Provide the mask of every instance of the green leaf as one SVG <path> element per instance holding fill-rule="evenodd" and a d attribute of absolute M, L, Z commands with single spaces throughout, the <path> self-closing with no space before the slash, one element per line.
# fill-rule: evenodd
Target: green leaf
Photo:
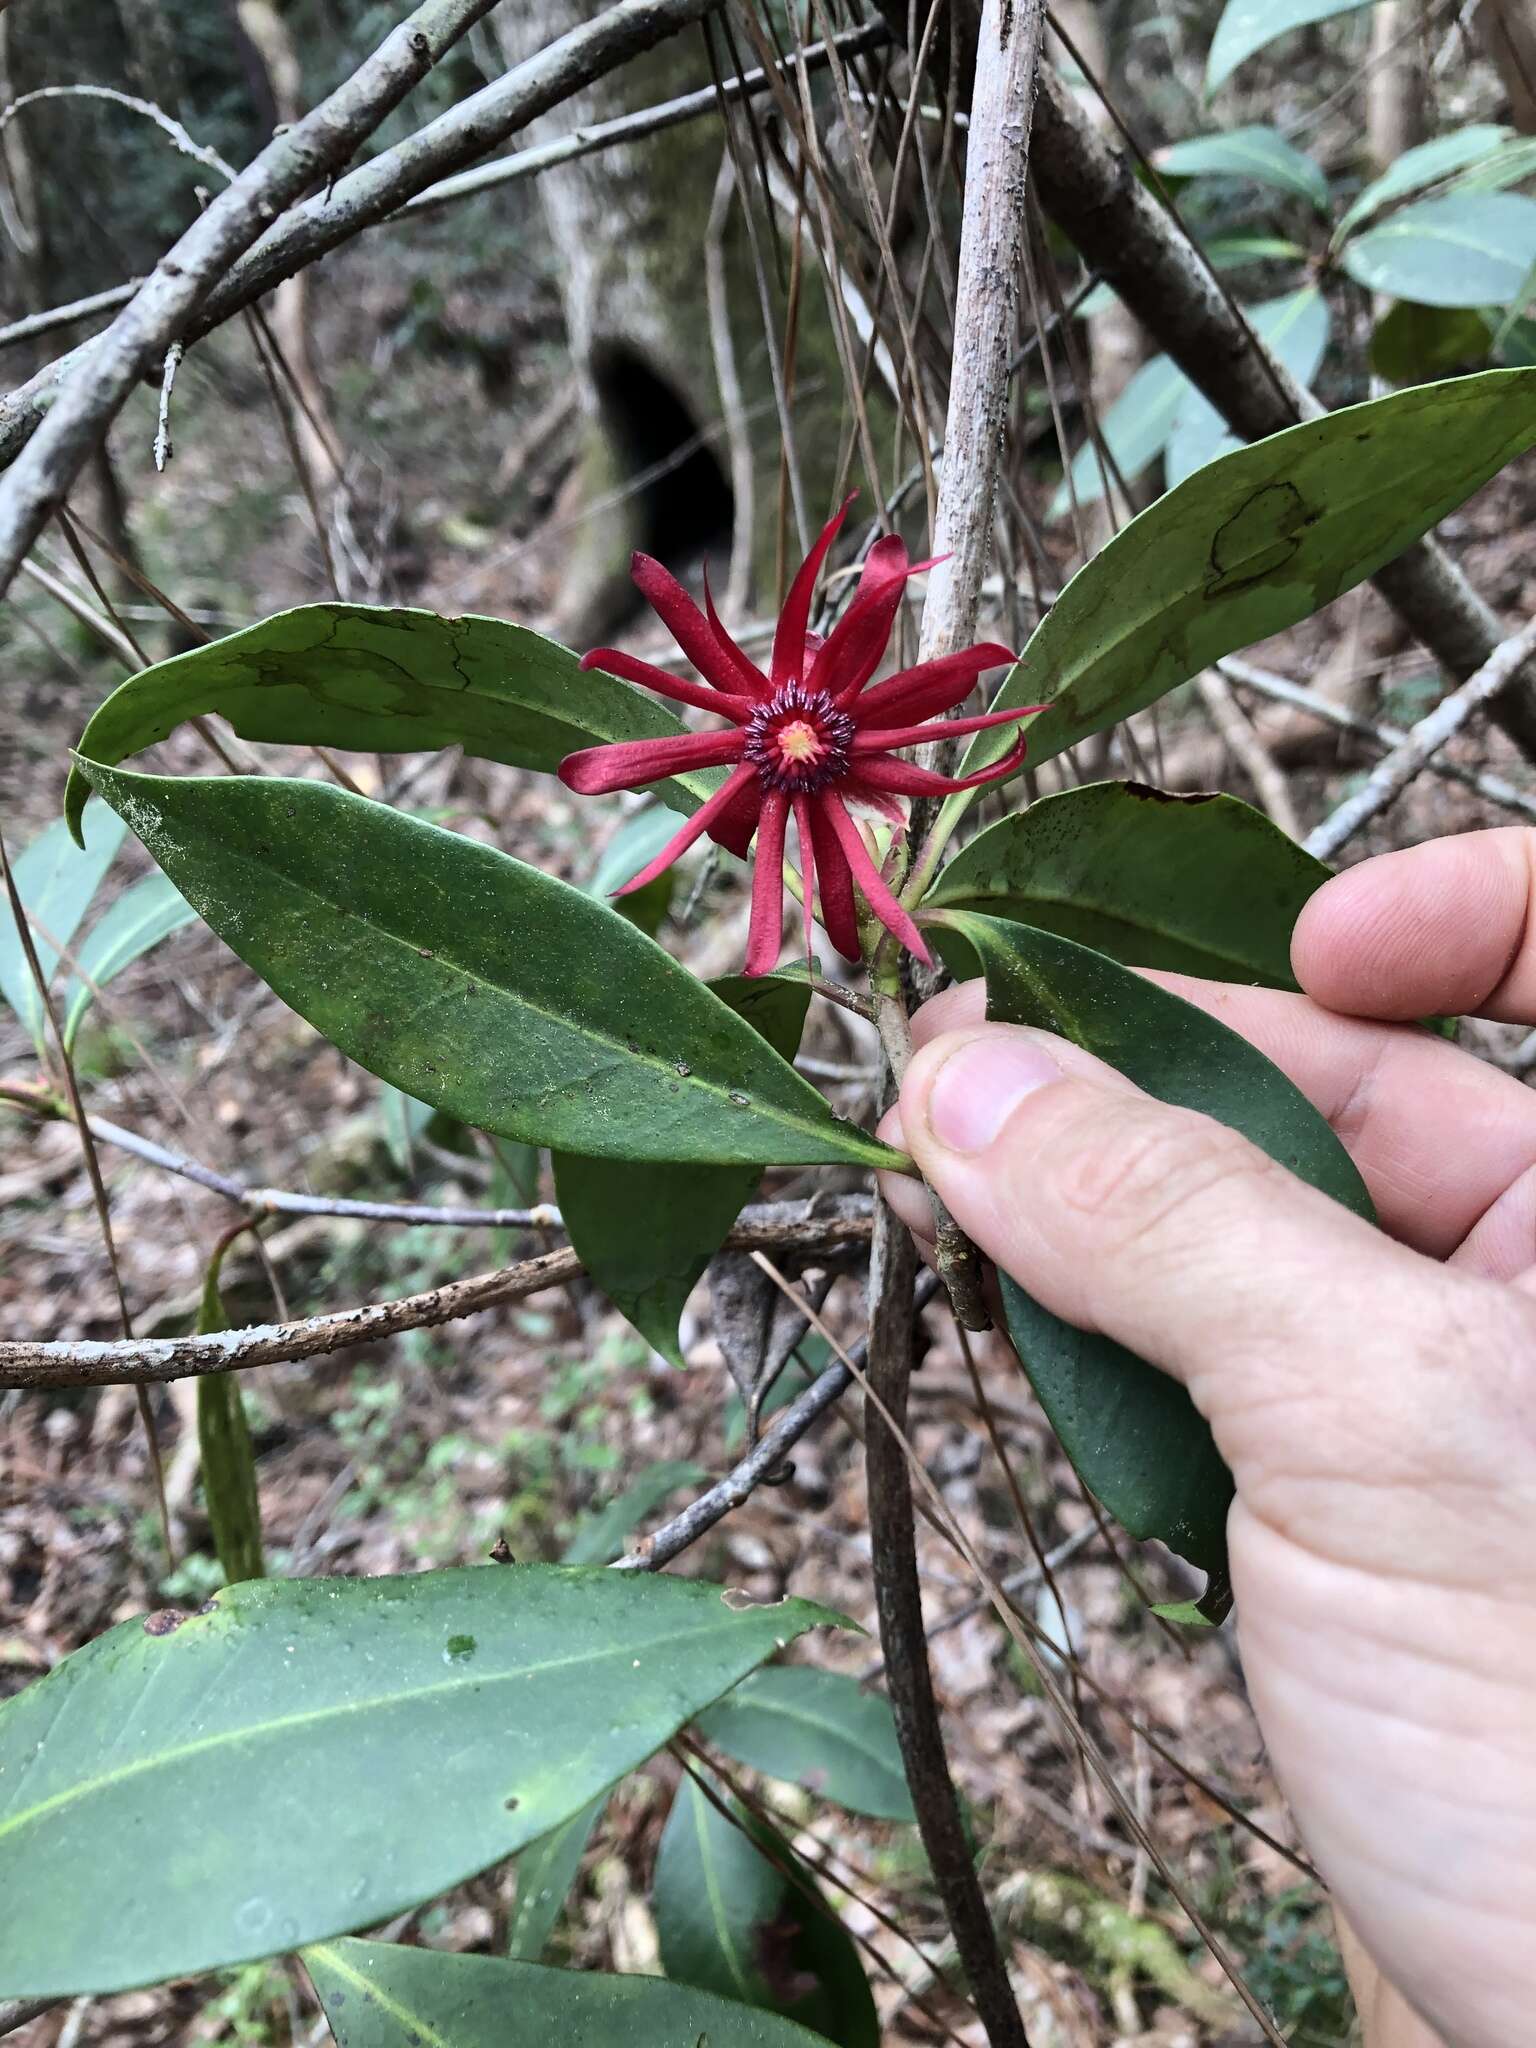
<path fill-rule="evenodd" d="M 625 819 L 606 844 L 587 891 L 598 900 L 611 902 L 611 907 L 654 938 L 671 907 L 678 875 L 676 866 L 667 869 L 644 888 L 619 898 L 615 893 L 661 851 L 677 829 L 675 816 L 662 806 L 651 805 Z"/>
<path fill-rule="evenodd" d="M 1279 37 L 1305 26 L 1357 10 L 1366 0 L 1228 0 L 1213 35 L 1207 63 L 1205 90 L 1207 97 L 1215 93 L 1241 63 Z"/>
<path fill-rule="evenodd" d="M 558 1827 L 529 1846 L 516 1860 L 517 1880 L 516 1900 L 509 1930 L 508 1954 L 514 1961 L 537 1962 L 543 1954 L 574 1883 L 583 1854 L 609 1796 L 604 1792 Z"/>
<path fill-rule="evenodd" d="M 900 1157 L 834 1116 L 825 1101 L 744 1021 L 637 929 L 583 893 L 489 847 L 321 783 L 270 778 L 156 779 L 85 763 L 86 772 L 211 926 L 277 993 L 348 1056 L 384 1080 L 470 1125 L 508 1138 L 578 1147 L 593 1155 L 731 1162 L 897 1164 Z"/>
<path fill-rule="evenodd" d="M 608 1565 L 620 1556 L 631 1533 L 678 1489 L 702 1487 L 710 1477 L 705 1469 L 690 1461 L 663 1461 L 651 1466 L 603 1508 L 584 1518 L 564 1550 L 562 1562 L 574 1565 Z"/>
<path fill-rule="evenodd" d="M 1317 287 L 1309 287 L 1244 309 L 1256 332 L 1303 387 L 1310 386 L 1326 351 L 1330 328 L 1327 301 Z M 1165 479 L 1170 488 L 1216 457 L 1244 445 L 1230 430 L 1224 418 L 1194 386 L 1189 384 L 1177 407 L 1165 451 Z"/>
<path fill-rule="evenodd" d="M 980 832 L 942 871 L 925 899 L 924 909 L 964 909 L 1045 929 L 1106 954 L 1125 966 L 1172 970 L 1220 980 L 1296 989 L 1290 966 L 1290 936 L 1300 909 L 1331 872 L 1251 806 L 1229 795 L 1172 795 L 1134 783 L 1105 782 L 1052 795 Z M 958 971 L 977 971 L 968 946 L 941 928 L 935 936 L 947 955 L 953 947 Z"/>
<path fill-rule="evenodd" d="M 1265 125 L 1253 125 L 1179 141 L 1157 151 L 1153 160 L 1160 171 L 1178 177 L 1210 176 L 1249 179 L 1304 199 L 1318 212 L 1326 212 L 1328 204 L 1327 180 L 1320 166 L 1275 130 Z"/>
<path fill-rule="evenodd" d="M 1141 366 L 1100 420 L 1100 435 L 1124 482 L 1130 483 L 1152 464 L 1164 447 L 1179 404 L 1189 389 L 1187 380 L 1167 356 L 1157 355 Z M 1079 506 L 1095 502 L 1106 493 L 1098 447 L 1091 435 L 1073 459 L 1069 474 L 1056 489 L 1047 512 L 1050 519 L 1063 518 L 1070 509 L 1074 492 Z"/>
<path fill-rule="evenodd" d="M 844 2048 L 879 2048 L 879 2026 L 872 1998 L 851 1939 L 830 1910 L 811 1877 L 779 1834 L 731 1803 L 732 1819 L 719 1811 L 690 1774 L 681 1782 L 656 1855 L 653 1901 L 663 1966 L 668 1978 L 794 2020 Z"/>
<path fill-rule="evenodd" d="M 197 1380 L 197 1424 L 203 1488 L 217 1555 L 228 1585 L 265 1577 L 254 1450 L 237 1373 L 214 1373 Z M 208 1265 L 196 1329 L 200 1335 L 229 1328 L 219 1286 L 221 1263 L 231 1241 L 227 1236 L 217 1247 Z"/>
<path fill-rule="evenodd" d="M 54 1997 L 101 1993 L 232 1965 L 390 1917 L 542 1837 L 639 1762 L 785 1640 L 836 1617 L 802 1602 L 737 1607 L 716 1587 L 669 1577 L 514 1564 L 367 1580 L 253 1581 L 226 1589 L 194 1615 L 128 1621 L 71 1656 L 0 1709 L 0 1997 Z"/>
<path fill-rule="evenodd" d="M 64 1027 L 65 1044 L 72 1045 L 84 1016 L 99 989 L 168 936 L 195 919 L 197 914 L 163 873 L 146 876 L 123 893 L 97 921 L 75 953 L 78 972 L 68 987 Z"/>
<path fill-rule="evenodd" d="M 905 1822 L 915 1819 L 889 1702 L 843 1674 L 800 1666 L 772 1665 L 759 1669 L 696 1720 L 696 1731 L 716 1749 L 770 1777 L 796 1783 L 852 1811 L 880 1819 Z"/>
<path fill-rule="evenodd" d="M 29 916 L 33 943 L 44 978 L 50 981 L 60 956 L 59 947 L 68 947 L 122 841 L 125 827 L 99 804 L 89 816 L 89 832 L 82 846 L 77 846 L 61 819 L 47 828 L 12 860 L 12 873 L 20 899 Z M 8 897 L 0 894 L 0 995 L 17 1015 L 35 1043 L 44 1035 L 43 1013 Z"/>
<path fill-rule="evenodd" d="M 1485 317 L 1471 309 L 1432 307 L 1398 299 L 1374 325 L 1370 345 L 1371 364 L 1378 374 L 1395 385 L 1409 385 L 1487 362 L 1494 341 Z"/>
<path fill-rule="evenodd" d="M 112 765 L 156 742 L 190 718 L 218 713 L 245 739 L 385 752 L 430 750 L 456 744 L 473 756 L 551 772 L 570 751 L 601 742 L 675 735 L 684 728 L 672 714 L 642 692 L 600 671 L 580 671 L 577 655 L 538 634 L 505 621 L 474 616 L 445 618 L 429 611 L 328 603 L 299 607 L 131 676 L 103 702 L 87 725 L 77 751 L 88 759 Z M 721 778 L 706 772 L 660 785 L 657 793 L 678 808 L 689 810 Z M 70 776 L 65 813 L 75 824 L 88 787 L 78 770 Z"/>
<path fill-rule="evenodd" d="M 679 1317 L 690 1293 L 761 1180 L 762 1166 L 708 1168 L 680 1165 L 641 1165 L 561 1151 L 553 1157 L 559 1206 L 572 1242 L 593 1280 L 652 1347 L 677 1366 L 684 1364 L 678 1342 Z M 809 986 L 803 977 L 731 977 L 709 984 L 714 994 L 760 1033 L 782 1059 L 791 1060 L 798 1048 L 809 1003 Z"/>
<path fill-rule="evenodd" d="M 659 1978 L 552 1969 L 530 1963 L 349 1940 L 308 1949 L 303 1959 L 340 2048 L 591 2048 L 818 2048 L 819 2038 L 798 2026 Z"/>
<path fill-rule="evenodd" d="M 1439 183 L 1498 152 L 1514 131 L 1502 125 L 1473 123 L 1404 151 L 1381 176 L 1366 185 L 1339 220 L 1333 238 L 1336 246 L 1361 223 L 1395 201 Z"/>
<path fill-rule="evenodd" d="M 1052 699 L 1027 729 L 1034 764 L 1151 703 L 1219 658 L 1291 625 L 1362 581 L 1434 525 L 1536 438 L 1536 372 L 1497 370 L 1402 391 L 1298 425 L 1209 463 L 1133 520 L 1072 578 L 993 700 L 997 709 Z M 1011 741 L 985 732 L 974 739 L 962 764 L 967 774 L 1002 757 Z M 958 796 L 945 804 L 951 818 L 966 806 Z"/>
<path fill-rule="evenodd" d="M 1276 261 L 1296 262 L 1305 260 L 1307 251 L 1291 239 L 1271 235 L 1242 234 L 1217 236 L 1203 244 L 1203 255 L 1216 271 L 1233 270 L 1257 263 Z"/>
<path fill-rule="evenodd" d="M 1240 1131 L 1278 1162 L 1360 1215 L 1371 1216 L 1369 1198 L 1353 1164 L 1327 1123 L 1285 1076 L 1244 1039 L 1204 1012 L 1096 952 L 1050 933 L 962 911 L 944 911 L 935 919 L 961 932 L 984 964 L 988 1017 L 1055 1031 L 1103 1059 L 1152 1095 L 1208 1114 Z M 1233 1486 L 1207 1427 L 1181 1386 L 1106 1337 L 1077 1330 L 1043 1309 L 1006 1273 L 1000 1279 L 1010 1335 L 1052 1425 L 1083 1482 L 1135 1538 L 1156 1537 L 1212 1576 L 1205 1603 L 1207 1614 L 1219 1608 L 1225 1576 L 1225 1523 Z"/>
<path fill-rule="evenodd" d="M 1409 206 L 1346 242 L 1339 261 L 1351 277 L 1368 288 L 1427 305 L 1447 307 L 1503 306 L 1513 302 L 1536 257 L 1536 200 L 1509 193 L 1456 193 Z"/>

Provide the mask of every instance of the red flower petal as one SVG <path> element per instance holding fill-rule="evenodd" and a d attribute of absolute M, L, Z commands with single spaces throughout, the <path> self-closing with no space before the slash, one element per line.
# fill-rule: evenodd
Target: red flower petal
<path fill-rule="evenodd" d="M 661 697 L 746 723 L 756 705 L 753 698 L 728 695 L 711 685 L 691 683 L 622 650 L 611 648 L 597 648 L 583 656 L 579 665 L 583 671 L 597 669 L 644 687 Z"/>
<path fill-rule="evenodd" d="M 850 750 L 854 756 L 900 749 L 990 729 L 1031 715 L 1046 707 L 1030 706 L 1006 711 L 982 713 L 955 719 L 945 719 L 892 729 L 860 726 Z"/>
<path fill-rule="evenodd" d="M 840 706 L 850 704 L 874 672 L 886 650 L 907 578 L 926 564 L 911 565 L 904 541 L 897 535 L 887 535 L 875 542 L 866 558 L 855 593 L 814 662 L 807 680 L 809 688 L 827 691 Z"/>
<path fill-rule="evenodd" d="M 1010 649 L 996 643 L 984 643 L 913 667 L 888 678 L 863 694 L 852 708 L 861 724 L 882 720 L 888 724 L 912 718 L 930 718 L 942 714 L 964 699 L 980 674 L 993 667 L 1013 664 L 1016 658 Z"/>
<path fill-rule="evenodd" d="M 676 579 L 656 559 L 636 551 L 631 564 L 633 580 L 699 674 L 727 695 L 744 694 L 754 698 L 762 694 L 761 680 L 722 628 L 712 625 Z"/>
<path fill-rule="evenodd" d="M 804 669 L 811 603 L 819 570 L 843 523 L 854 494 L 850 494 L 836 514 L 829 520 L 796 575 L 777 623 L 772 652 L 770 673 L 772 686 L 775 691 L 792 681 L 800 680 Z"/>
<path fill-rule="evenodd" d="M 712 822 L 709 828 L 710 838 L 740 858 L 745 858 L 757 826 L 764 794 L 760 778 L 756 783 L 742 785 L 732 800 Z"/>
<path fill-rule="evenodd" d="M 748 783 L 758 787 L 756 770 L 746 764 L 737 769 L 724 785 L 700 807 L 652 861 L 613 894 L 617 896 L 626 895 L 645 886 L 663 872 L 707 830 Z"/>
<path fill-rule="evenodd" d="M 853 963 L 861 959 L 852 873 L 829 817 L 826 798 L 808 803 L 811 824 L 821 920 L 831 942 L 842 957 Z"/>
<path fill-rule="evenodd" d="M 852 818 L 836 795 L 829 792 L 823 796 L 820 808 L 828 820 L 861 892 L 877 918 L 898 941 L 927 965 L 932 965 L 931 957 L 921 935 L 909 914 L 897 901 L 877 869 Z"/>
<path fill-rule="evenodd" d="M 738 731 L 716 731 L 634 742 L 618 742 L 576 752 L 562 760 L 557 771 L 560 780 L 577 794 L 590 795 L 641 787 L 651 782 L 686 770 L 740 761 L 745 740 Z"/>
<path fill-rule="evenodd" d="M 808 799 L 802 793 L 796 793 L 792 800 L 798 835 L 802 892 L 802 917 L 805 952 L 808 968 L 814 955 L 814 933 L 813 929 L 816 881 L 816 860 L 811 809 Z"/>
<path fill-rule="evenodd" d="M 771 694 L 769 682 L 757 666 L 735 641 L 722 622 L 714 605 L 707 566 L 703 570 L 706 615 L 710 627 L 714 631 L 737 673 L 739 687 L 755 700 L 765 700 Z"/>
<path fill-rule="evenodd" d="M 786 794 L 774 791 L 764 798 L 761 811 L 752 884 L 751 907 L 745 974 L 750 977 L 771 973 L 782 949 L 783 921 L 783 862 L 786 826 L 790 805 Z"/>
<path fill-rule="evenodd" d="M 909 796 L 940 796 L 987 785 L 1011 775 L 1024 761 L 1028 742 L 1021 736 L 1014 747 L 1000 762 L 965 777 L 945 776 L 903 761 L 882 757 L 861 761 L 842 786 L 851 794 L 862 794 L 866 791 L 886 791 Z"/>

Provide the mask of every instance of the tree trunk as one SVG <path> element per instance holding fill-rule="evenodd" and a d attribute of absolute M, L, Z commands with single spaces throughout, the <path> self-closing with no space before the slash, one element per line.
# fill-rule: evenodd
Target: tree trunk
<path fill-rule="evenodd" d="M 1478 36 L 1498 71 L 1508 104 L 1508 119 L 1524 133 L 1536 133 L 1536 17 L 1532 13 L 1529 0 L 1482 0 L 1475 17 Z"/>

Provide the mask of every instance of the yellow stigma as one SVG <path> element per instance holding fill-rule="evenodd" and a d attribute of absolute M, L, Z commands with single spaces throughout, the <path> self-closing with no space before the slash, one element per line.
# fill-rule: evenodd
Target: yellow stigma
<path fill-rule="evenodd" d="M 813 725 L 803 720 L 795 720 L 782 725 L 775 736 L 775 744 L 782 757 L 787 761 L 798 764 L 814 763 L 824 751 L 821 736 Z"/>

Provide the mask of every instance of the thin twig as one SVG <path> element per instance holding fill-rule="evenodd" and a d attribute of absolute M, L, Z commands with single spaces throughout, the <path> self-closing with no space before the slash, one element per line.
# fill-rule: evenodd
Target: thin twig
<path fill-rule="evenodd" d="M 1536 656 L 1536 618 L 1532 618 L 1521 631 L 1504 640 L 1472 675 L 1412 728 L 1404 741 L 1375 766 L 1363 787 L 1337 807 L 1309 836 L 1305 848 L 1319 859 L 1331 859 L 1371 820 L 1388 808 L 1441 748 L 1466 724 L 1471 715 L 1505 690 L 1529 660 Z"/>
<path fill-rule="evenodd" d="M 1237 657 L 1224 657 L 1217 665 L 1221 673 L 1240 686 L 1276 702 L 1287 704 L 1377 748 L 1385 753 L 1401 745 L 1408 737 L 1407 729 L 1385 721 L 1373 721 L 1334 703 L 1314 690 Z M 1436 757 L 1423 764 L 1429 773 L 1472 790 L 1487 801 L 1536 822 L 1536 797 L 1519 789 L 1503 777 Z"/>

